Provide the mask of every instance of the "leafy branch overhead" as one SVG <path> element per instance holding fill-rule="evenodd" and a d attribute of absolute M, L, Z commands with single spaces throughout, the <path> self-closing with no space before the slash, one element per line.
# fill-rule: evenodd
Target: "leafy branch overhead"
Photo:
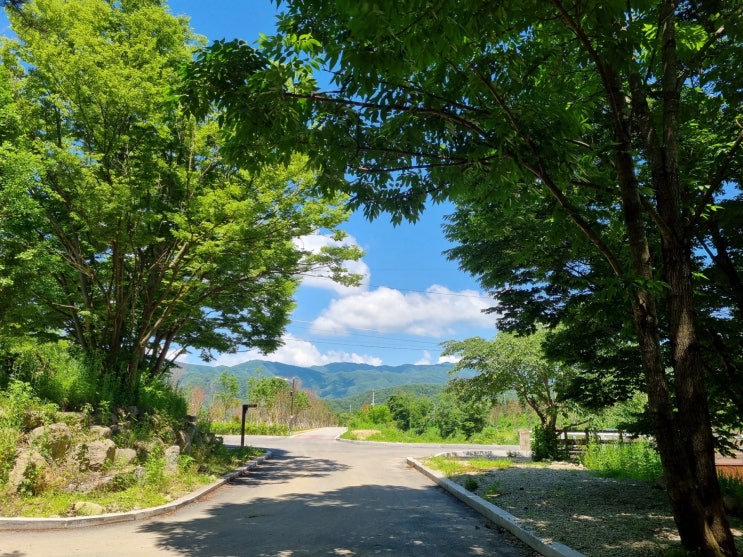
<path fill-rule="evenodd" d="M 232 159 L 260 167 L 302 152 L 318 172 L 318 187 L 324 191 L 343 191 L 370 219 L 389 212 L 393 221 L 415 220 L 428 201 L 452 200 L 458 208 L 446 232 L 460 244 L 449 254 L 503 298 L 502 323 L 515 331 L 531 332 L 542 323 L 563 325 L 562 339 L 579 339 L 584 323 L 597 350 L 581 349 L 582 358 L 553 344 L 555 354 L 582 367 L 584 394 L 595 403 L 620 399 L 639 386 L 648 393 L 650 415 L 669 486 L 668 492 L 684 547 L 708 556 L 736 554 L 721 502 L 714 465 L 713 418 L 718 432 L 731 428 L 743 411 L 739 389 L 725 390 L 721 385 L 739 384 L 743 355 L 738 324 L 742 316 L 740 178 L 743 165 L 742 92 L 743 8 L 738 1 L 676 2 L 669 0 L 591 3 L 539 0 L 495 4 L 484 0 L 423 2 L 282 0 L 277 36 L 264 38 L 256 51 L 241 43 L 218 43 L 203 50 L 186 74 L 188 103 L 197 110 L 216 104 L 230 116 L 223 120 Z M 611 396 L 590 396 L 591 386 L 612 388 Z M 258 154 L 249 148 L 262 141 L 272 147 Z M 227 71 L 241 66 L 247 71 L 237 77 Z"/>

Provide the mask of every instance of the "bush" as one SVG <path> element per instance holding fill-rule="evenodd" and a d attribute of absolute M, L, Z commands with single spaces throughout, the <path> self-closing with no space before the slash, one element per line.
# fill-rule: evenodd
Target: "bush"
<path fill-rule="evenodd" d="M 57 408 L 54 404 L 44 403 L 36 396 L 30 384 L 25 382 L 13 379 L 9 383 L 6 391 L 0 393 L 0 483 L 6 482 L 10 471 L 14 464 L 17 448 L 27 424 L 23 423 L 33 414 L 41 418 L 44 423 L 49 422 Z"/>
<path fill-rule="evenodd" d="M 534 461 L 551 460 L 566 460 L 569 456 L 567 448 L 559 442 L 556 431 L 552 429 L 535 426 L 532 437 L 531 446 L 532 458 Z"/>
<path fill-rule="evenodd" d="M 92 400 L 95 395 L 95 385 L 89 381 L 89 375 L 83 363 L 71 353 L 70 344 L 66 341 L 39 343 L 32 341 L 25 341 L 17 344 L 8 350 L 10 377 L 29 384 L 40 398 L 53 402 L 63 409 L 79 409 L 83 404 Z"/>
<path fill-rule="evenodd" d="M 518 431 L 516 430 L 497 428 L 490 426 L 488 426 L 478 433 L 476 433 L 470 438 L 470 442 L 476 444 L 512 445 L 518 445 Z"/>
<path fill-rule="evenodd" d="M 652 481 L 662 476 L 662 468 L 659 455 L 650 443 L 642 441 L 635 442 L 603 444 L 594 442 L 589 444 L 582 457 L 583 465 L 608 477 L 625 478 L 646 481 Z"/>
<path fill-rule="evenodd" d="M 179 421 L 183 419 L 187 414 L 188 404 L 183 394 L 167 383 L 161 378 L 157 378 L 149 381 L 140 387 L 137 398 L 137 404 L 144 412 L 155 412 L 159 414 L 167 416 L 172 420 Z"/>

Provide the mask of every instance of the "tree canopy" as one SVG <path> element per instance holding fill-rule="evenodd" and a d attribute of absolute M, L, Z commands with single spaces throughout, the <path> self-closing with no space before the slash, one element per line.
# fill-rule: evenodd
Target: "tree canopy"
<path fill-rule="evenodd" d="M 575 368 L 546 359 L 543 350 L 543 344 L 547 333 L 543 328 L 530 335 L 519 336 L 506 332 L 499 332 L 493 341 L 478 337 L 469 338 L 461 341 L 446 341 L 441 355 L 458 357 L 458 361 L 451 373 L 472 370 L 478 373 L 472 377 L 456 377 L 450 381 L 449 388 L 464 398 L 475 401 L 484 400 L 494 403 L 499 395 L 511 391 L 515 392 L 519 399 L 533 409 L 540 421 L 542 429 L 549 438 L 555 440 L 558 420 L 562 415 L 566 415 L 572 404 L 564 399 L 564 392 L 576 372 Z"/>
<path fill-rule="evenodd" d="M 668 481 L 668 492 L 684 547 L 711 555 L 735 555 L 735 549 L 721 502 L 714 465 L 714 440 L 708 402 L 710 376 L 723 371 L 739 378 L 740 254 L 736 237 L 740 224 L 742 65 L 730 62 L 743 58 L 743 6 L 738 1 L 676 2 L 670 0 L 588 3 L 558 0 L 494 4 L 483 0 L 424 2 L 287 0 L 276 37 L 265 37 L 258 52 L 239 42 L 218 42 L 202 52 L 189 73 L 188 104 L 198 114 L 215 103 L 224 110 L 231 155 L 258 166 L 304 151 L 321 174 L 318 183 L 329 191 L 342 190 L 371 218 L 388 211 L 394 221 L 416 218 L 428 200 L 450 199 L 462 207 L 475 206 L 525 230 L 552 222 L 551 236 L 523 236 L 530 256 L 544 251 L 554 259 L 552 268 L 541 255 L 535 261 L 533 292 L 523 291 L 521 304 L 511 297 L 508 318 L 532 327 L 550 312 L 556 319 L 605 293 L 622 306 L 619 319 L 633 332 L 655 434 Z M 312 73 L 322 67 L 330 73 L 330 86 L 320 90 Z M 274 147 L 255 158 L 248 147 L 261 139 Z M 499 255 L 495 253 L 473 272 L 483 276 Z M 606 342 L 627 340 L 614 334 Z M 536 210 L 519 214 L 522 205 Z"/>
<path fill-rule="evenodd" d="M 352 283 L 358 278 L 346 272 L 342 261 L 360 257 L 359 249 L 343 245 L 339 226 L 348 216 L 342 195 L 319 198 L 314 192 L 314 177 L 298 156 L 256 175 L 223 158 L 219 115 L 210 111 L 199 120 L 182 112 L 174 94 L 181 80 L 180 71 L 203 40 L 192 33 L 185 20 L 169 14 L 162 1 L 35 0 L 8 12 L 18 40 L 3 39 L 0 94 L 5 102 L 0 121 L 0 253 L 3 257 L 0 279 L 0 327 L 3 333 L 56 334 L 74 339 L 84 355 L 99 362 L 100 373 L 113 375 L 127 389 L 135 388 L 141 376 L 161 376 L 174 356 L 193 347 L 205 357 L 247 346 L 270 352 L 278 346 L 302 275 L 325 267 L 335 280 Z M 337 241 L 317 254 L 303 250 L 298 238 L 321 232 Z"/>

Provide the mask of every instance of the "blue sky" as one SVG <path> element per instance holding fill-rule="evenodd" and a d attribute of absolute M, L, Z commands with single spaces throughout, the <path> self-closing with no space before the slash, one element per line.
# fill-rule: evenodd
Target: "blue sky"
<path fill-rule="evenodd" d="M 352 240 L 367 253 L 355 269 L 367 276 L 362 287 L 355 289 L 337 289 L 328 281 L 305 282 L 297 293 L 297 305 L 282 348 L 272 355 L 264 356 L 252 352 L 222 355 L 216 363 L 230 365 L 256 357 L 298 365 L 318 365 L 335 361 L 352 361 L 374 364 L 435 363 L 439 361 L 442 341 L 479 335 L 488 338 L 495 334 L 494 318 L 481 312 L 495 303 L 480 288 L 473 278 L 459 270 L 456 262 L 448 261 L 441 252 L 449 247 L 441 229 L 442 218 L 452 210 L 447 205 L 434 205 L 428 209 L 419 222 L 393 227 L 385 215 L 371 223 L 356 213 L 344 227 Z M 268 0 L 220 0 L 206 3 L 201 0 L 170 0 L 171 13 L 190 17 L 192 28 L 210 40 L 239 38 L 253 43 L 260 33 L 271 34 L 274 27 L 275 5 Z M 198 361 L 192 355 L 187 361 Z"/>
<path fill-rule="evenodd" d="M 452 339 L 458 340 L 477 335 L 489 338 L 495 334 L 494 316 L 481 313 L 483 309 L 494 305 L 494 301 L 483 292 L 473 278 L 458 270 L 457 263 L 448 261 L 442 253 L 449 247 L 441 229 L 442 218 L 452 210 L 448 205 L 433 205 L 415 225 L 405 224 L 393 227 L 384 215 L 370 224 L 361 214 L 355 214 L 343 228 L 349 235 L 347 241 L 358 244 L 365 252 L 363 259 L 349 268 L 366 276 L 361 288 L 342 289 L 328 280 L 306 280 L 296 294 L 297 308 L 284 338 L 284 346 L 267 357 L 251 350 L 221 355 L 211 365 L 234 365 L 250 359 L 264 359 L 302 366 L 320 365 L 332 362 L 346 361 L 376 365 L 397 365 L 409 363 L 437 363 L 440 359 L 441 341 Z M 193 30 L 210 40 L 239 38 L 253 43 L 260 33 L 270 34 L 274 27 L 275 5 L 268 0 L 171 0 L 169 4 L 172 14 L 189 16 Z M 181 358 L 188 362 L 200 363 L 197 354 Z"/>

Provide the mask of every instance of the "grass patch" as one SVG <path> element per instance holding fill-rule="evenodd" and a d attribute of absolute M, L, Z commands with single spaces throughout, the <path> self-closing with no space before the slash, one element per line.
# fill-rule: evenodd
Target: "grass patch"
<path fill-rule="evenodd" d="M 495 458 L 493 459 L 480 457 L 468 459 L 453 457 L 441 456 L 429 457 L 423 461 L 424 465 L 432 469 L 440 471 L 447 477 L 460 475 L 477 474 L 492 470 L 510 468 L 513 464 L 511 460 L 506 458 Z"/>
<path fill-rule="evenodd" d="M 620 479 L 630 479 L 651 482 L 662 476 L 663 471 L 658 453 L 649 443 L 639 441 L 628 443 L 614 443 L 608 444 L 590 443 L 581 458 L 582 464 L 587 468 L 602 476 Z"/>

